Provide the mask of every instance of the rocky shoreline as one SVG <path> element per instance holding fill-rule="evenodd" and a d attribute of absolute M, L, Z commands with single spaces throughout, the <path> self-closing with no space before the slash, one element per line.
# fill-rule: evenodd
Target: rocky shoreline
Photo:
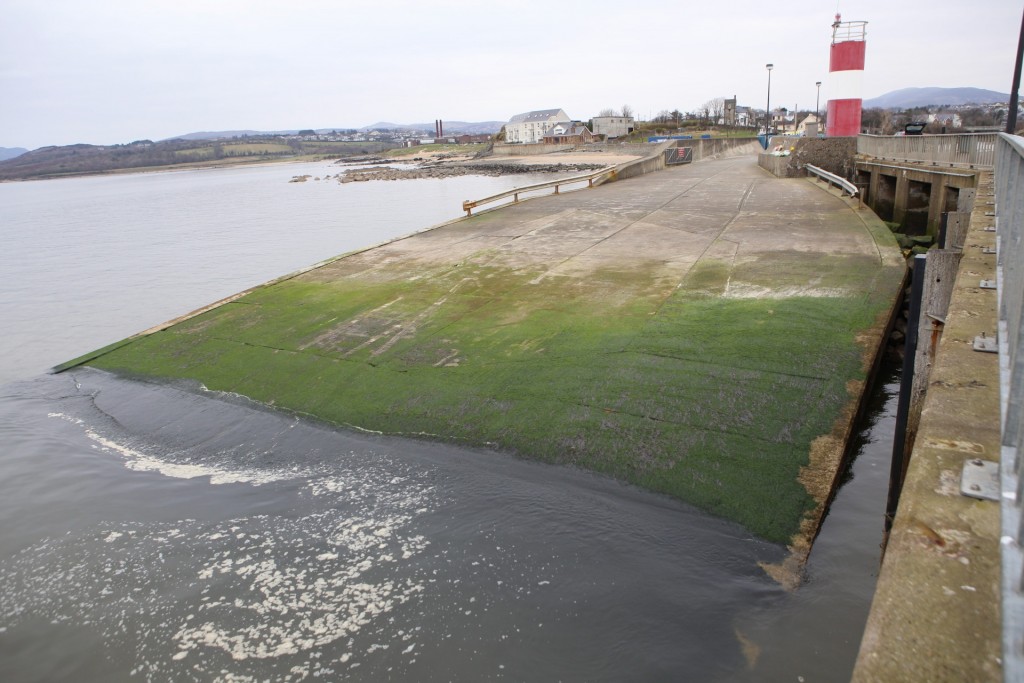
<path fill-rule="evenodd" d="M 470 175 L 500 176 L 508 174 L 582 172 L 606 168 L 601 164 L 583 164 L 579 163 L 563 164 L 558 163 L 546 164 L 521 164 L 508 162 L 460 164 L 443 163 L 439 164 L 409 169 L 388 167 L 382 168 L 366 168 L 350 169 L 336 176 L 338 182 L 344 183 L 377 180 L 405 180 L 410 179 L 441 178 Z"/>

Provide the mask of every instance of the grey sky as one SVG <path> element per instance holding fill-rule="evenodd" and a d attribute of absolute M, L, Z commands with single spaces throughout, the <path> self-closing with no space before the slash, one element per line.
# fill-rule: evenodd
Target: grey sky
<path fill-rule="evenodd" d="M 561 107 L 573 118 L 588 119 L 601 109 L 629 104 L 641 118 L 669 109 L 692 110 L 713 97 L 737 95 L 741 105 L 765 107 L 767 83 L 766 62 L 772 62 L 771 105 L 814 108 L 817 80 L 823 81 L 820 106 L 825 107 L 831 23 L 838 4 L 833 0 L 781 5 L 743 0 L 691 3 L 678 0 L 482 2 L 478 0 L 275 1 L 255 0 L 0 0 L 0 146 L 29 148 L 76 143 L 111 144 L 145 138 L 160 139 L 199 130 L 358 127 L 383 120 L 406 123 L 446 120 L 504 120 L 524 110 Z M 840 0 L 844 20 L 868 20 L 865 98 L 910 86 L 977 87 L 1009 92 L 1023 6 L 1012 0 L 947 1 Z"/>

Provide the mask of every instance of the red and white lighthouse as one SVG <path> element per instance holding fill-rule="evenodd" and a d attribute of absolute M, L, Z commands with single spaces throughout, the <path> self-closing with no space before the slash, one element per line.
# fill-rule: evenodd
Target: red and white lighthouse
<path fill-rule="evenodd" d="M 838 13 L 833 28 L 830 60 L 829 89 L 830 98 L 827 107 L 827 133 L 828 137 L 843 136 L 855 136 L 860 133 L 861 121 L 863 76 L 866 50 L 865 29 L 867 21 L 842 22 Z"/>

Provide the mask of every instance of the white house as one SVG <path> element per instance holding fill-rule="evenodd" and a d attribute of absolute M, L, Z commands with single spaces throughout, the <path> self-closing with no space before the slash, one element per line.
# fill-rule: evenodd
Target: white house
<path fill-rule="evenodd" d="M 817 115 L 813 114 L 808 114 L 805 118 L 801 120 L 796 129 L 796 135 L 806 135 L 806 129 L 809 124 L 818 124 L 818 131 L 822 133 L 824 132 L 824 128 L 820 124 Z"/>
<path fill-rule="evenodd" d="M 529 144 L 542 142 L 545 132 L 554 125 L 561 122 L 572 122 L 567 114 L 561 109 L 550 109 L 546 110 L 537 110 L 513 116 L 505 126 L 505 143 L 520 143 Z"/>
<path fill-rule="evenodd" d="M 594 135 L 604 135 L 608 138 L 615 138 L 627 135 L 633 131 L 635 127 L 635 122 L 633 117 L 617 116 L 597 116 L 592 119 Z"/>
<path fill-rule="evenodd" d="M 735 125 L 741 127 L 750 127 L 755 126 L 757 117 L 753 112 L 750 107 L 737 106 L 735 110 Z"/>

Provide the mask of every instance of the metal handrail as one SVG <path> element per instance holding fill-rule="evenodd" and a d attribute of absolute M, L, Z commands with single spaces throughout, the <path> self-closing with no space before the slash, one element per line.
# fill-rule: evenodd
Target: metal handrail
<path fill-rule="evenodd" d="M 995 185 L 997 243 L 997 288 L 999 304 L 998 339 L 1000 370 L 1001 444 L 1000 472 L 1001 496 L 1002 616 L 1003 662 L 1004 682 L 1024 680 L 1024 546 L 1024 517 L 1022 513 L 1022 473 L 1024 457 L 1024 325 L 1024 139 L 1000 133 L 996 142 Z"/>
<path fill-rule="evenodd" d="M 474 208 L 512 196 L 515 204 L 519 202 L 519 195 L 528 192 L 554 187 L 557 195 L 561 186 L 586 181 L 589 189 L 595 186 L 595 180 L 598 185 L 608 180 L 615 180 L 624 171 L 638 165 L 649 163 L 663 155 L 664 151 L 670 147 L 674 146 L 675 141 L 669 141 L 656 146 L 651 154 L 629 161 L 607 167 L 591 173 L 516 188 L 478 200 L 467 200 L 463 202 L 463 209 L 470 217 Z"/>
<path fill-rule="evenodd" d="M 995 162 L 996 133 L 969 133 L 950 135 L 906 135 L 897 136 L 859 135 L 857 139 L 857 153 L 882 159 L 974 168 L 992 169 Z"/>
<path fill-rule="evenodd" d="M 846 180 L 841 177 L 815 166 L 806 163 L 803 167 L 810 172 L 828 182 L 837 186 L 848 193 L 853 197 L 857 195 L 859 191 L 857 187 L 852 183 Z"/>
<path fill-rule="evenodd" d="M 472 216 L 472 209 L 512 196 L 514 203 L 518 203 L 520 194 L 554 187 L 557 195 L 561 186 L 586 181 L 588 182 L 588 188 L 593 187 L 595 180 L 614 173 L 616 169 L 613 165 L 595 172 L 552 181 L 519 187 L 477 200 L 464 200 L 462 207 L 468 216 Z"/>

